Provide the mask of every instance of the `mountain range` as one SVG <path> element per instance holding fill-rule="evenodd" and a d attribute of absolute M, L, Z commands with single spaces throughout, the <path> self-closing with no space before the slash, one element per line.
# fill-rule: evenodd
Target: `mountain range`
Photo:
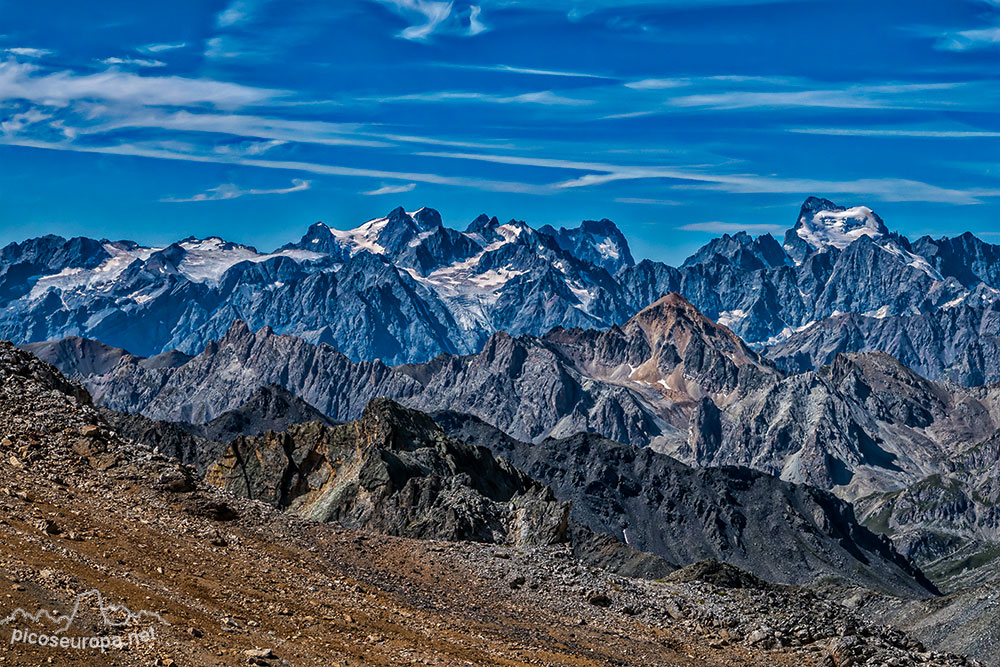
<path fill-rule="evenodd" d="M 225 334 L 236 320 L 332 346 L 355 362 L 381 360 L 387 364 L 423 363 L 441 354 L 477 353 L 495 332 L 542 336 L 554 328 L 609 329 L 624 322 L 666 293 L 678 292 L 708 318 L 728 327 L 756 350 L 765 350 L 785 371 L 815 370 L 843 351 L 887 351 L 927 378 L 951 380 L 970 386 L 1000 379 L 1000 354 L 997 347 L 1000 276 L 1000 248 L 968 234 L 953 238 L 909 240 L 889 230 L 877 213 L 864 206 L 846 207 L 810 196 L 781 242 L 767 233 L 754 239 L 744 232 L 714 239 L 677 267 L 647 260 L 636 263 L 624 235 L 610 220 L 586 221 L 576 228 L 538 227 L 481 215 L 461 231 L 444 226 L 439 213 L 426 207 L 410 213 L 398 209 L 347 231 L 316 222 L 299 240 L 268 253 L 217 238 L 185 239 L 160 249 L 132 242 L 48 236 L 9 245 L 0 252 L 0 336 L 22 344 L 79 335 L 146 357 L 170 350 L 194 355 Z"/>
<path fill-rule="evenodd" d="M 196 424 L 209 431 L 274 384 L 308 404 L 293 411 L 307 417 L 315 411 L 337 422 L 358 419 L 370 401 L 384 396 L 421 411 L 448 411 L 470 414 L 510 437 L 540 446 L 554 438 L 564 441 L 582 432 L 654 451 L 696 467 L 738 466 L 831 492 L 854 504 L 860 520 L 894 539 L 900 552 L 941 573 L 941 585 L 991 571 L 997 498 L 988 485 L 994 436 L 1000 426 L 1000 387 L 969 388 L 926 380 L 885 353 L 840 354 L 831 365 L 800 373 L 783 372 L 722 325 L 712 322 L 681 296 L 670 293 L 625 322 L 608 330 L 554 329 L 544 336 L 494 334 L 476 355 L 442 355 L 428 363 L 388 366 L 380 361 L 354 362 L 332 347 L 264 329 L 253 332 L 241 321 L 194 358 L 171 352 L 145 359 L 95 341 L 73 338 L 24 346 L 85 385 L 103 407 L 156 420 Z"/>
<path fill-rule="evenodd" d="M 993 472 L 1000 448 L 1000 357 L 997 346 L 1000 249 L 972 237 L 909 240 L 890 231 L 874 211 L 809 197 L 783 240 L 740 233 L 713 240 L 678 267 L 633 258 L 624 235 L 608 219 L 560 229 L 480 216 L 462 232 L 444 226 L 435 210 L 397 210 L 348 231 L 315 223 L 300 240 L 267 253 L 219 239 L 187 239 L 162 249 L 120 242 L 45 237 L 6 247 L 0 256 L 1 333 L 19 342 L 31 372 L 97 406 L 102 427 L 191 467 L 156 484 L 188 488 L 196 477 L 232 496 L 269 504 L 287 515 L 400 537 L 483 542 L 533 548 L 565 545 L 580 561 L 624 575 L 656 578 L 708 558 L 768 580 L 793 585 L 857 586 L 889 597 L 858 605 L 878 620 L 899 618 L 944 643 L 926 624 L 969 614 L 1000 588 L 1000 491 Z M 962 642 L 942 645 L 981 652 L 989 632 L 962 625 Z M 931 612 L 910 600 L 949 592 Z M 87 393 L 32 360 L 49 362 Z"/>

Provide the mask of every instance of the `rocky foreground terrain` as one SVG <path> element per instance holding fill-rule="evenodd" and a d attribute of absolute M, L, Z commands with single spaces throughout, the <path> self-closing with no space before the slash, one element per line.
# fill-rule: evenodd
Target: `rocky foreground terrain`
<path fill-rule="evenodd" d="M 78 595 L 97 588 L 107 603 L 158 614 L 138 617 L 120 627 L 111 626 L 88 602 L 82 605 L 67 634 L 98 637 L 152 625 L 154 639 L 126 649 L 78 650 L 33 646 L 7 638 L 31 620 L 15 614 L 0 625 L 0 658 L 6 664 L 157 665 L 556 664 L 728 665 L 973 664 L 965 658 L 932 652 L 902 632 L 873 624 L 823 592 L 769 584 L 735 568 L 708 563 L 681 569 L 661 580 L 627 578 L 579 562 L 566 545 L 528 546 L 399 538 L 302 519 L 258 501 L 241 499 L 200 482 L 194 469 L 117 433 L 85 393 L 49 366 L 8 344 L 0 344 L 0 455 L 0 570 L 6 610 L 71 609 Z M 121 609 L 107 608 L 113 621 Z"/>

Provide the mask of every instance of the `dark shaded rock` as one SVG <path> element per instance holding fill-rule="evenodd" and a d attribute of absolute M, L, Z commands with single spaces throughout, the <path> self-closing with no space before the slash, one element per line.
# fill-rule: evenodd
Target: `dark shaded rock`
<path fill-rule="evenodd" d="M 260 499 L 314 520 L 335 520 L 352 527 L 362 527 L 389 534 L 426 538 L 507 542 L 517 544 L 555 544 L 566 540 L 569 505 L 557 502 L 548 490 L 483 449 L 448 437 L 429 417 L 383 399 L 371 402 L 359 421 L 331 428 L 315 423 L 294 426 L 284 433 L 269 433 L 260 437 L 239 437 L 231 443 L 218 463 L 209 468 L 206 480 L 242 496 Z"/>

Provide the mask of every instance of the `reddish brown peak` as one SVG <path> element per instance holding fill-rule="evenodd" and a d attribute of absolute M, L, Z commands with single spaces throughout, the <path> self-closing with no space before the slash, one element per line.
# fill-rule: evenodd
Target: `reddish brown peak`
<path fill-rule="evenodd" d="M 624 327 L 626 331 L 640 328 L 654 350 L 667 341 L 684 356 L 690 342 L 697 338 L 738 364 L 751 363 L 758 365 L 769 365 L 756 353 L 751 350 L 741 338 L 724 326 L 716 323 L 704 315 L 679 293 L 668 293 L 633 316 Z"/>
<path fill-rule="evenodd" d="M 633 323 L 646 328 L 660 328 L 656 325 L 670 326 L 680 320 L 696 325 L 699 329 L 714 328 L 725 329 L 705 316 L 694 306 L 680 294 L 672 292 L 663 296 L 634 315 L 625 326 Z"/>
<path fill-rule="evenodd" d="M 637 317 L 647 312 L 668 309 L 679 309 L 696 313 L 700 316 L 700 312 L 686 299 L 680 294 L 676 292 L 670 292 L 662 296 L 651 304 L 642 309 L 636 316 Z"/>

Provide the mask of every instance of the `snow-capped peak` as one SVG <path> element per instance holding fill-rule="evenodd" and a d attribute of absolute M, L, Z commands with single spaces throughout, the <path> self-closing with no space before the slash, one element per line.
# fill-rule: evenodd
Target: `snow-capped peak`
<path fill-rule="evenodd" d="M 842 250 L 864 235 L 877 240 L 889 233 L 881 219 L 868 206 L 858 206 L 847 208 L 838 206 L 829 201 L 810 198 L 803 207 L 795 228 L 796 235 L 812 247 L 820 250 L 832 247 Z"/>
<path fill-rule="evenodd" d="M 378 243 L 379 237 L 389 222 L 389 216 L 371 220 L 354 229 L 344 230 L 329 228 L 330 234 L 334 236 L 339 244 L 347 248 L 352 256 L 362 251 L 366 251 L 376 254 L 385 254 L 385 248 Z"/>
<path fill-rule="evenodd" d="M 226 271 L 235 265 L 246 261 L 258 263 L 280 256 L 284 256 L 300 262 L 314 260 L 323 256 L 318 253 L 304 250 L 286 249 L 273 253 L 262 254 L 252 247 L 230 242 L 218 237 L 209 237 L 201 240 L 191 237 L 177 244 L 184 250 L 184 255 L 177 267 L 179 272 L 193 282 L 217 282 Z"/>

